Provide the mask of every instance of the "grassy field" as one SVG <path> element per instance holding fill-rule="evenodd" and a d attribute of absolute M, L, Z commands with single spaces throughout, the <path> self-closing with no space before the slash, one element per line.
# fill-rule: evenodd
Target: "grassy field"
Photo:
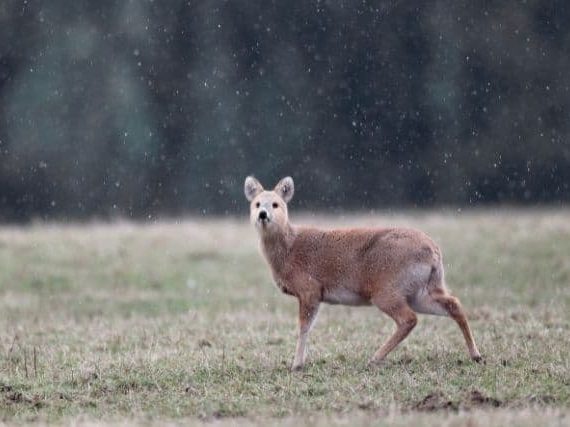
<path fill-rule="evenodd" d="M 462 300 L 486 363 L 480 366 L 469 361 L 459 329 L 451 319 L 421 316 L 418 326 L 381 368 L 367 368 L 366 361 L 393 330 L 393 322 L 376 309 L 324 306 L 310 338 L 309 365 L 302 373 L 289 373 L 295 342 L 297 301 L 278 292 L 258 250 L 255 233 L 246 220 L 189 221 L 141 225 L 127 223 L 76 225 L 44 225 L 0 228 L 0 423 L 44 422 L 70 424 L 209 423 L 215 425 L 403 425 L 570 425 L 570 211 L 508 211 L 293 218 L 297 223 L 310 222 L 324 227 L 366 225 L 405 225 L 425 229 L 443 247 L 448 286 Z"/>

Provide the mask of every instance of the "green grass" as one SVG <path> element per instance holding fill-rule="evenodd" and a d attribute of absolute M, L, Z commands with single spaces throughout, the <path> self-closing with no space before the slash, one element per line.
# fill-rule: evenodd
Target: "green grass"
<path fill-rule="evenodd" d="M 324 306 L 310 338 L 309 363 L 303 373 L 289 373 L 295 344 L 296 300 L 279 293 L 258 250 L 255 233 L 245 219 L 135 225 L 130 223 L 78 225 L 41 225 L 0 228 L 0 422 L 100 423 L 209 422 L 224 424 L 357 425 L 503 425 L 570 424 L 570 286 L 570 211 L 507 211 L 301 218 L 296 221 L 328 227 L 363 225 L 404 225 L 425 229 L 443 247 L 448 286 L 462 301 L 469 314 L 477 343 L 487 362 L 483 366 L 470 363 L 459 328 L 449 319 L 421 316 L 418 326 L 381 368 L 369 369 L 365 362 L 393 330 L 392 321 L 374 309 Z"/>

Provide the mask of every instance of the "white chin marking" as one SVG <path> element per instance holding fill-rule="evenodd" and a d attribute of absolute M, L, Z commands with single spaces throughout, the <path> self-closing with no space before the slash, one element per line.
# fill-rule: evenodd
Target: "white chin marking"
<path fill-rule="evenodd" d="M 261 229 L 266 230 L 268 228 L 269 222 L 270 221 L 263 221 L 259 220 L 257 221 L 256 222 L 256 226 Z"/>

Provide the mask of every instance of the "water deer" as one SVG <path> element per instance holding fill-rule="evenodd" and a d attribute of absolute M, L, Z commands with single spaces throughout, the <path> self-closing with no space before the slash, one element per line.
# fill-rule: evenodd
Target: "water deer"
<path fill-rule="evenodd" d="M 355 306 L 374 305 L 396 322 L 396 329 L 392 336 L 381 346 L 370 360 L 371 364 L 381 363 L 394 348 L 407 337 L 417 323 L 417 313 L 448 316 L 456 321 L 464 336 L 471 359 L 478 362 L 481 358 L 460 301 L 449 293 L 445 284 L 441 251 L 435 242 L 421 231 L 405 228 L 366 228 L 323 230 L 311 227 L 297 227 L 289 222 L 287 205 L 294 195 L 294 183 L 291 177 L 283 178 L 272 191 L 266 191 L 258 180 L 250 176 L 245 179 L 244 189 L 246 198 L 250 203 L 250 218 L 258 233 L 262 252 L 271 270 L 274 281 L 283 293 L 296 297 L 299 304 L 299 332 L 292 370 L 302 369 L 306 359 L 306 344 L 308 335 L 313 325 L 321 303 L 340 304 Z"/>

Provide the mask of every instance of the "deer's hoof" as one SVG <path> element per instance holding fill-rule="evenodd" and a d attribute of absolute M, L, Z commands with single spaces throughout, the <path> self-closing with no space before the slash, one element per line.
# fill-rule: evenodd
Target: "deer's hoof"
<path fill-rule="evenodd" d="M 375 369 L 384 366 L 386 363 L 385 359 L 372 358 L 368 361 L 367 366 L 370 369 Z"/>
<path fill-rule="evenodd" d="M 485 362 L 484 358 L 479 354 L 475 355 L 470 358 L 475 362 L 480 364 L 484 364 Z"/>
<path fill-rule="evenodd" d="M 299 372 L 303 370 L 304 368 L 304 364 L 300 364 L 294 363 L 291 367 L 291 372 Z"/>

